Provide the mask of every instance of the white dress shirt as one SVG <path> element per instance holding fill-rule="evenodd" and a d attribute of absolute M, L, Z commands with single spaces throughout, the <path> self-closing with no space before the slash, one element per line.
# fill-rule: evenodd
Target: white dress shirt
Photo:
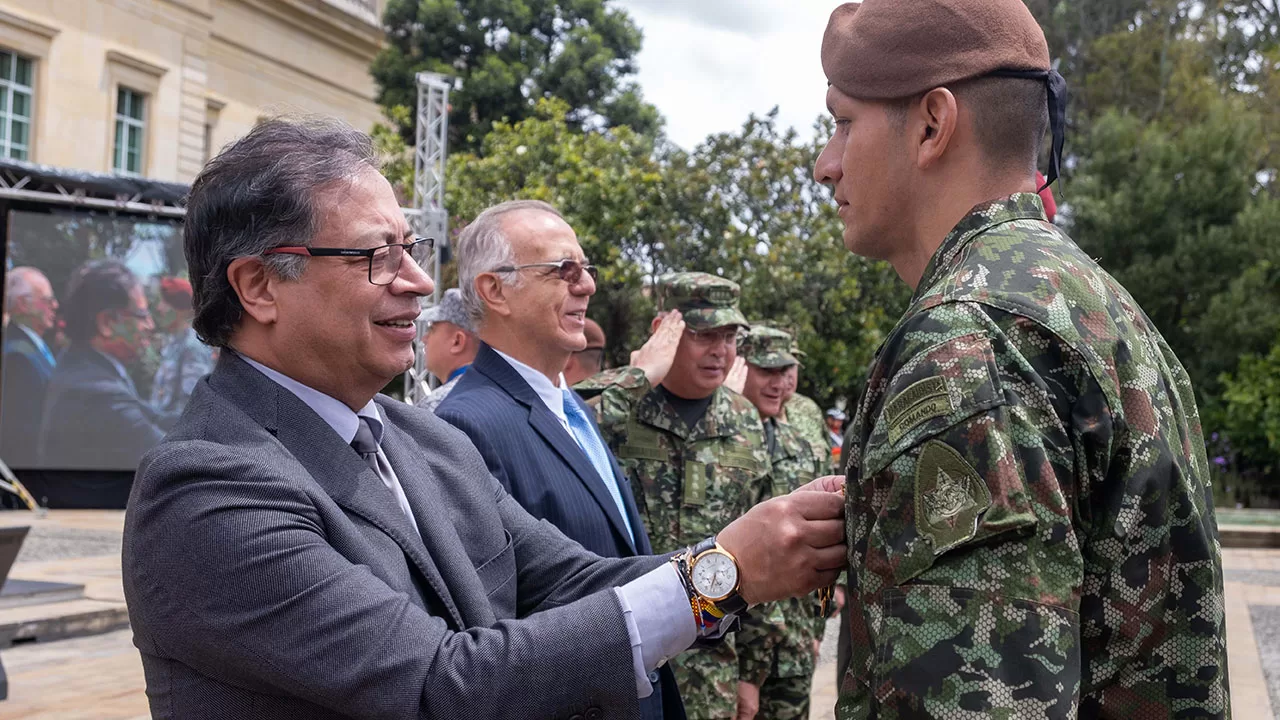
<path fill-rule="evenodd" d="M 359 418 L 364 416 L 370 424 L 375 437 L 380 440 L 385 423 L 375 402 L 371 399 L 358 413 L 353 411 L 341 401 L 305 385 L 244 355 L 238 356 L 267 377 L 291 392 L 315 412 L 349 445 L 354 439 L 359 427 Z M 384 485 L 391 491 L 403 513 L 416 533 L 421 537 L 419 529 L 398 477 L 392 468 L 389 476 L 383 479 Z M 377 453 L 386 464 L 387 469 L 391 467 L 379 443 Z"/>
<path fill-rule="evenodd" d="M 631 645 L 639 697 L 648 697 L 652 692 L 650 673 L 674 656 L 689 648 L 697 638 L 697 631 L 688 596 L 673 564 L 666 564 L 615 590 L 624 613 Z M 564 428 L 569 437 L 574 438 L 564 408 L 565 399 L 560 388 L 567 386 L 562 373 L 554 384 L 545 374 L 494 348 L 495 352 L 507 362 L 525 381 Z"/>

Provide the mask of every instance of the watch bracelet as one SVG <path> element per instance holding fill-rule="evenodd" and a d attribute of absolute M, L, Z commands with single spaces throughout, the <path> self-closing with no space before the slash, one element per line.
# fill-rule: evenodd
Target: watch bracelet
<path fill-rule="evenodd" d="M 718 626 L 725 619 L 726 614 L 717 607 L 714 602 L 704 598 L 693 586 L 691 562 L 693 558 L 693 548 L 686 548 L 672 556 L 671 562 L 675 564 L 677 573 L 687 594 L 699 637 L 714 635 Z"/>

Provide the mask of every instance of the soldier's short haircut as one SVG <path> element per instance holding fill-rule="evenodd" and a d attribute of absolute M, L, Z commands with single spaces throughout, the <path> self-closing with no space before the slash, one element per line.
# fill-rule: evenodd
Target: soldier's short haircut
<path fill-rule="evenodd" d="M 1043 81 L 1000 77 L 986 77 L 965 81 L 949 86 L 959 103 L 964 105 L 972 114 L 976 139 L 986 158 L 999 169 L 1028 170 L 1034 173 L 1049 124 L 1046 87 Z M 909 111 L 924 95 L 920 95 L 891 103 L 889 109 L 890 118 L 900 130 L 904 128 Z"/>
<path fill-rule="evenodd" d="M 505 217 L 512 213 L 524 211 L 541 211 L 562 219 L 558 210 L 548 203 L 536 200 L 515 200 L 501 203 L 490 207 L 481 212 L 460 234 L 457 247 L 459 286 L 464 307 L 473 324 L 478 327 L 485 314 L 485 306 L 475 289 L 475 279 L 479 274 L 492 271 L 496 268 L 515 264 L 515 255 L 510 239 L 506 236 Z M 518 273 L 500 273 L 507 284 L 516 285 L 520 282 Z"/>
<path fill-rule="evenodd" d="M 226 347 L 243 314 L 243 307 L 225 275 L 232 260 L 243 257 L 258 257 L 267 268 L 287 281 L 300 278 L 308 258 L 289 254 L 262 255 L 266 250 L 283 245 L 310 245 L 323 216 L 317 200 L 326 189 L 367 169 L 378 169 L 370 137 L 337 120 L 325 118 L 266 119 L 211 160 L 192 184 L 184 227 L 184 246 L 193 292 L 194 328 L 205 343 L 219 347 Z"/>

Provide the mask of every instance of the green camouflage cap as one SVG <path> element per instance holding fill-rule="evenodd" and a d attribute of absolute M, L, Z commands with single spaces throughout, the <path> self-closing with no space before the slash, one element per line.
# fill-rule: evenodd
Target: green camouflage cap
<path fill-rule="evenodd" d="M 737 283 L 710 274 L 695 272 L 683 272 L 663 276 L 658 282 L 658 307 L 660 311 L 679 310 L 688 328 L 697 331 L 706 330 L 733 325 L 750 326 L 738 308 L 740 289 Z"/>
<path fill-rule="evenodd" d="M 797 333 L 794 327 L 786 323 L 772 320 L 755 320 L 750 322 L 750 327 L 762 326 L 779 330 L 787 334 L 791 338 L 790 353 L 798 358 L 802 359 L 807 356 L 800 348 L 797 337 Z"/>
<path fill-rule="evenodd" d="M 792 352 L 792 337 L 784 331 L 769 327 L 753 326 L 740 340 L 738 352 L 749 364 L 763 368 L 771 369 L 788 367 L 800 363 Z"/>

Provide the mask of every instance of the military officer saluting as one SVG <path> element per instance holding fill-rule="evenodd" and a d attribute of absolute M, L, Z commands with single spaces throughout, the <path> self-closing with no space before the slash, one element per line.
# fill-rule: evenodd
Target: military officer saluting
<path fill-rule="evenodd" d="M 654 337 L 633 357 L 632 365 L 604 372 L 574 387 L 596 407 L 601 431 L 629 479 L 655 553 L 673 552 L 712 535 L 771 492 L 769 466 L 761 420 L 749 400 L 723 385 L 735 358 L 738 333 L 749 325 L 738 308 L 739 286 L 731 281 L 704 273 L 684 272 L 661 277 L 656 287 L 660 314 L 653 322 Z M 758 666 L 769 651 L 764 635 L 749 633 L 743 638 L 729 636 L 716 647 L 686 653 L 670 661 L 690 720 L 729 720 L 737 715 L 739 691 L 748 705 L 756 702 L 754 686 L 740 687 L 740 663 Z"/>
<path fill-rule="evenodd" d="M 1046 219 L 1034 178 L 1046 127 L 1053 132 L 1048 181 L 1058 175 L 1065 122 L 1065 81 L 1053 70 L 1044 34 L 1021 0 L 868 0 L 836 8 L 826 29 L 821 56 L 836 130 L 814 168 L 817 179 L 833 186 L 848 250 L 889 262 L 914 291 L 910 307 L 878 352 L 845 442 L 852 656 L 840 690 L 838 717 L 1219 718 L 1229 715 L 1221 561 L 1201 425 L 1187 372 L 1128 292 Z"/>

